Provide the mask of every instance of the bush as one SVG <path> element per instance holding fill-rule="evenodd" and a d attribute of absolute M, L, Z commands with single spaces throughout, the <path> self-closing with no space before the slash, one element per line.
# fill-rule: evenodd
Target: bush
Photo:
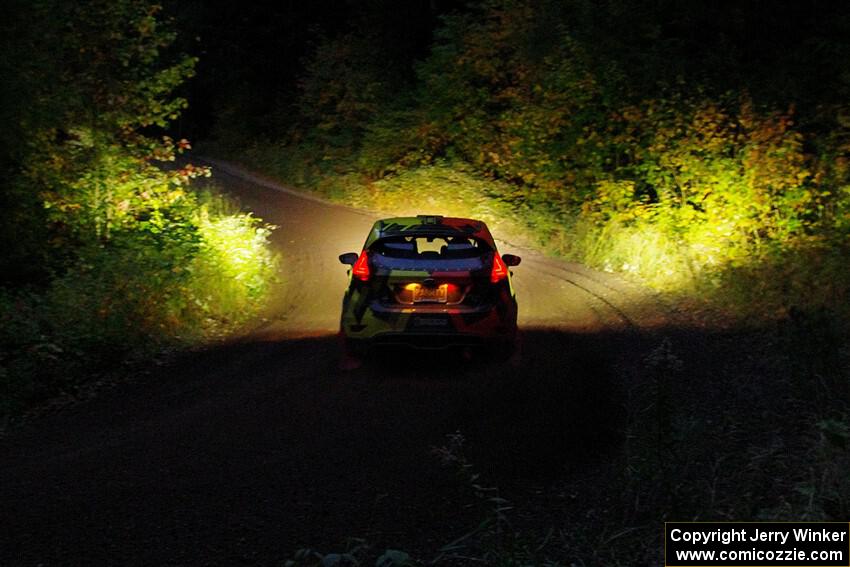
<path fill-rule="evenodd" d="M 11 60 L 18 67 L 0 87 L 0 98 L 10 105 L 3 110 L 15 119 L 0 135 L 0 180 L 3 184 L 4 219 L 16 221 L 16 231 L 30 235 L 27 239 L 9 239 L 1 266 L 19 268 L 20 277 L 3 279 L 8 288 L 0 289 L 0 412 L 8 413 L 48 396 L 73 391 L 98 373 L 167 345 L 184 345 L 235 330 L 260 310 L 276 263 L 266 244 L 271 229 L 220 198 L 191 192 L 189 181 L 209 172 L 191 165 L 167 167 L 190 143 L 155 134 L 165 128 L 187 104 L 173 92 L 193 71 L 194 57 L 167 55 L 177 35 L 159 17 L 160 7 L 145 0 L 99 1 L 84 5 L 47 0 L 19 5 L 2 40 L 4 70 Z"/>
<path fill-rule="evenodd" d="M 658 289 L 718 301 L 739 311 L 776 313 L 807 294 L 815 304 L 848 294 L 840 256 L 850 230 L 850 153 L 846 108 L 834 104 L 818 107 L 817 116 L 798 117 L 794 105 L 756 103 L 746 89 L 726 92 L 698 82 L 670 81 L 665 70 L 649 68 L 666 79 L 648 89 L 649 78 L 636 78 L 633 71 L 598 55 L 605 47 L 593 45 L 557 3 L 516 0 L 487 0 L 445 17 L 426 60 L 416 64 L 417 84 L 389 97 L 377 54 L 363 37 L 354 42 L 349 35 L 321 42 L 302 82 L 301 117 L 286 141 L 256 144 L 240 157 L 296 185 L 336 200 L 395 214 L 429 211 L 485 218 L 514 240 L 534 241 L 549 252 L 607 270 L 627 273 Z M 626 14 L 610 14 L 622 25 L 629 24 Z M 659 65 L 650 57 L 641 63 Z"/>
<path fill-rule="evenodd" d="M 157 232 L 126 228 L 113 231 L 109 240 L 77 249 L 78 260 L 44 287 L 14 292 L 7 290 L 0 295 L 0 379 L 4 382 L 0 398 L 0 415 L 53 395 L 72 392 L 93 376 L 128 361 L 150 355 L 163 347 L 192 344 L 234 332 L 262 311 L 278 261 L 269 248 L 268 237 L 273 228 L 245 213 L 226 211 L 235 207 L 220 196 L 185 193 L 180 197 L 179 213 L 166 207 L 158 209 Z"/>
<path fill-rule="evenodd" d="M 207 334 L 218 332 L 228 332 L 256 316 L 263 306 L 277 271 L 277 257 L 270 251 L 268 239 L 274 227 L 266 225 L 248 213 L 221 215 L 204 208 L 200 216 L 199 230 L 202 240 L 199 252 L 188 268 L 192 276 L 187 285 L 187 297 L 205 317 L 200 327 Z"/>

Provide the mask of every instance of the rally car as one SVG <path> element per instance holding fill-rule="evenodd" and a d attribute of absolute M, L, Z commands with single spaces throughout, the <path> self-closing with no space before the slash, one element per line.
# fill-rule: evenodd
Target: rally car
<path fill-rule="evenodd" d="M 500 255 L 486 225 L 478 220 L 427 215 L 378 220 L 374 225 L 360 253 L 351 252 L 339 256 L 340 262 L 349 266 L 349 283 L 343 298 L 340 333 L 348 353 L 360 353 L 372 346 L 383 344 L 401 344 L 416 348 L 439 348 L 486 345 L 512 347 L 517 333 L 517 305 L 509 267 L 520 265 L 520 257 L 510 254 Z"/>

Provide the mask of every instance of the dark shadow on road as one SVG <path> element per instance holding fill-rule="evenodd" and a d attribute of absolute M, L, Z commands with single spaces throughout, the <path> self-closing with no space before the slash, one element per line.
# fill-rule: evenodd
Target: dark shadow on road
<path fill-rule="evenodd" d="M 569 482 L 576 497 L 564 510 L 547 498 L 540 504 L 558 525 L 577 519 L 602 496 L 615 498 L 597 507 L 629 514 L 628 490 L 641 486 L 643 501 L 688 515 L 712 510 L 703 491 L 712 460 L 731 443 L 742 453 L 754 442 L 771 443 L 787 433 L 765 427 L 783 421 L 764 417 L 787 415 L 793 384 L 775 372 L 781 361 L 756 354 L 774 348 L 757 333 L 672 329 L 577 334 L 533 329 L 524 331 L 522 357 L 518 365 L 485 353 L 468 361 L 457 352 L 405 351 L 375 353 L 361 368 L 346 373 L 337 369 L 338 343 L 335 336 L 269 341 L 241 341 L 184 355 L 149 376 L 102 393 L 99 397 L 38 420 L 0 440 L 0 500 L 5 504 L 0 527 L 13 544 L 0 547 L 0 564 L 62 563 L 70 556 L 78 563 L 266 563 L 285 559 L 301 546 L 337 551 L 346 537 L 362 537 L 377 546 L 429 551 L 466 532 L 482 518 L 469 485 L 433 453 L 454 431 L 464 435 L 466 457 L 485 485 L 500 487 L 521 505 L 528 486 L 545 487 Z M 652 370 L 646 359 L 667 337 L 685 369 L 674 375 Z M 659 465 L 674 459 L 694 465 L 676 470 L 682 481 L 674 506 L 665 499 Z M 655 427 L 670 427 L 677 445 L 656 462 Z M 656 417 L 661 383 L 675 401 L 669 416 Z M 747 480 L 750 498 L 761 497 L 756 488 L 775 486 L 760 477 Z M 627 442 L 641 454 L 630 465 L 624 448 Z M 729 478 L 727 489 L 733 494 L 740 481 Z M 719 435 L 718 422 L 732 433 Z M 627 435 L 641 435 L 640 446 Z"/>
<path fill-rule="evenodd" d="M 511 360 L 502 353 L 489 348 L 472 349 L 420 350 L 396 347 L 376 349 L 367 356 L 363 367 L 349 374 L 351 379 L 374 384 L 376 396 L 384 389 L 394 390 L 406 383 L 428 383 L 433 388 L 452 392 L 452 399 L 443 401 L 427 410 L 427 414 L 443 417 L 443 434 L 459 432 L 466 438 L 467 456 L 491 483 L 508 484 L 532 479 L 538 482 L 559 478 L 566 469 L 580 467 L 587 461 L 603 457 L 616 447 L 622 437 L 625 411 L 610 359 L 598 345 L 608 339 L 598 335 L 586 336 L 548 330 L 526 330 L 523 335 L 521 355 Z"/>

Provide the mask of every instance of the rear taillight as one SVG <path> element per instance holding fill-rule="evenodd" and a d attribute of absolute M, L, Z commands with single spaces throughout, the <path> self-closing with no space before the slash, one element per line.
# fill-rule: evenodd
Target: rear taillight
<path fill-rule="evenodd" d="M 368 262 L 368 256 L 366 250 L 364 249 L 353 266 L 352 269 L 352 276 L 364 282 L 369 280 L 370 272 Z"/>
<path fill-rule="evenodd" d="M 506 278 L 508 274 L 508 270 L 506 265 L 497 251 L 494 251 L 493 262 L 490 279 L 492 283 L 496 283 Z"/>

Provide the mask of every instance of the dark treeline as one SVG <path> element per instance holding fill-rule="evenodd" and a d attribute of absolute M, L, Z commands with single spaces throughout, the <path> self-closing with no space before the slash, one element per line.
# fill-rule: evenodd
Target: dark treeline
<path fill-rule="evenodd" d="M 543 55 L 566 31 L 589 51 L 597 67 L 611 71 L 609 80 L 627 83 L 632 96 L 650 95 L 660 89 L 685 85 L 721 92 L 746 89 L 757 102 L 783 107 L 793 103 L 811 117 L 820 105 L 843 103 L 850 88 L 850 49 L 847 38 L 850 33 L 850 12 L 842 2 L 826 1 L 795 3 L 751 1 L 730 3 L 698 1 L 548 1 L 534 2 L 535 32 L 531 48 Z M 290 110 L 298 95 L 298 80 L 305 74 L 304 63 L 320 44 L 348 34 L 368 39 L 368 53 L 360 54 L 373 60 L 396 90 L 411 87 L 415 63 L 426 58 L 444 16 L 457 13 L 480 14 L 481 2 L 454 0 L 381 1 L 253 2 L 245 5 L 219 0 L 212 2 L 166 2 L 166 9 L 179 19 L 182 44 L 187 51 L 200 56 L 198 74 L 189 87 L 192 106 L 183 118 L 183 126 L 201 138 L 209 136 L 211 127 L 235 110 L 261 133 L 269 128 L 268 116 L 274 115 L 288 126 L 295 119 Z"/>
<path fill-rule="evenodd" d="M 209 2 L 193 0 L 183 2 L 165 1 L 165 10 L 176 18 L 181 31 L 181 44 L 186 51 L 198 55 L 197 76 L 186 87 L 191 104 L 180 120 L 181 133 L 195 139 L 241 134 L 248 138 L 260 135 L 276 135 L 293 125 L 292 110 L 297 101 L 299 80 L 303 75 L 305 62 L 319 43 L 355 30 L 368 39 L 376 62 L 380 63 L 389 81 L 402 88 L 414 81 L 413 62 L 427 55 L 440 16 L 463 3 L 458 0 L 414 0 L 403 2 L 384 0 L 319 0 L 314 2 L 284 1 L 266 1 L 241 3 L 219 0 Z"/>
<path fill-rule="evenodd" d="M 392 209 L 398 194 L 440 196 L 444 201 L 485 179 L 489 184 L 477 206 L 513 219 L 549 250 L 599 267 L 635 274 L 658 288 L 691 291 L 705 297 L 717 291 L 752 307 L 752 297 L 787 308 L 794 302 L 833 303 L 848 278 L 840 263 L 848 233 L 848 158 L 850 154 L 850 16 L 841 3 L 673 2 L 487 0 L 453 5 L 345 3 L 347 25 L 332 17 L 324 29 L 320 20 L 297 77 L 288 81 L 247 83 L 238 97 L 223 96 L 208 132 L 218 151 L 245 159 L 294 183 L 351 202 Z M 271 11 L 268 17 L 286 19 L 286 10 Z"/>

